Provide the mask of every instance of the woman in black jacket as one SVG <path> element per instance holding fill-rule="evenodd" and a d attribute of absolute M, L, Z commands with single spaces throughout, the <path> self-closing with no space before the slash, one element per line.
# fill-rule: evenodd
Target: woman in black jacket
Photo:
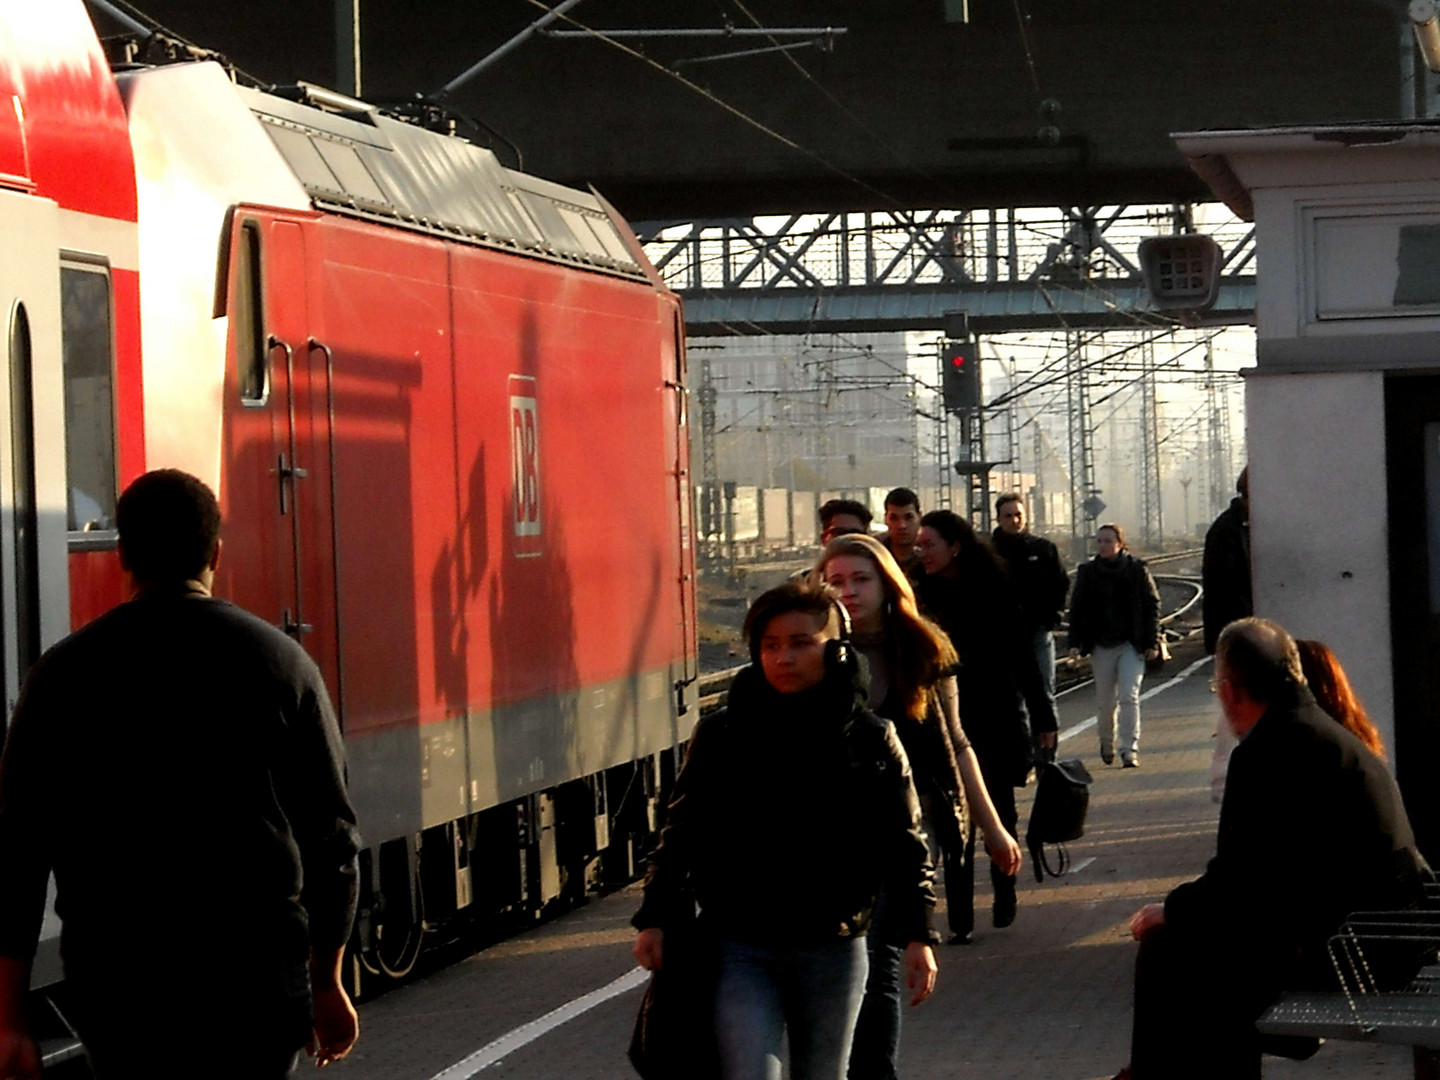
<path fill-rule="evenodd" d="M 1103 524 L 1096 531 L 1097 556 L 1077 568 L 1069 615 L 1067 639 L 1071 656 L 1090 654 L 1097 697 L 1097 721 L 1100 755 L 1106 765 L 1113 763 L 1117 747 L 1116 717 L 1119 713 L 1118 749 L 1124 768 L 1137 767 L 1141 725 L 1139 696 L 1146 662 L 1159 655 L 1159 592 L 1144 562 L 1132 556 L 1126 547 L 1123 529 L 1117 524 Z"/>
<path fill-rule="evenodd" d="M 639 964 L 653 971 L 663 966 L 665 927 L 688 923 L 698 902 L 701 922 L 718 944 L 720 964 L 714 1017 L 724 1080 L 759 1080 L 777 1074 L 782 1034 L 789 1034 L 791 1076 L 797 1080 L 843 1080 L 866 975 L 865 937 L 879 893 L 886 893 L 888 937 L 901 948 L 916 1004 L 930 994 L 936 973 L 929 919 L 934 904 L 933 871 L 920 825 L 918 802 L 906 757 L 892 726 L 864 708 L 865 688 L 851 645 L 839 637 L 841 612 L 823 588 L 791 582 L 763 594 L 751 607 L 744 626 L 753 661 L 734 681 L 724 710 L 699 721 L 676 785 L 659 846 L 651 856 L 634 953 Z"/>
<path fill-rule="evenodd" d="M 947 632 L 959 656 L 958 677 L 960 710 L 983 777 L 1004 827 L 1013 833 L 1019 820 L 1013 788 L 1025 784 L 1032 757 L 1031 732 L 1020 706 L 1022 694 L 1030 710 L 1037 745 L 1049 752 L 1055 746 L 1056 717 L 1043 690 L 1033 650 L 1024 632 L 1017 603 L 1001 563 L 966 520 L 946 509 L 922 516 L 918 546 L 925 575 L 915 586 L 923 610 Z M 992 921 L 996 928 L 1008 927 L 1014 920 L 1017 903 L 1015 869 L 991 859 L 990 871 L 994 893 Z M 973 921 L 974 830 L 967 843 L 966 876 L 961 887 L 952 889 L 947 880 L 947 904 L 958 907 Z"/>
<path fill-rule="evenodd" d="M 996 813 L 961 723 L 953 669 L 956 657 L 943 631 L 920 615 L 910 583 L 889 551 L 873 537 L 849 535 L 832 539 L 817 562 L 815 574 L 837 594 L 853 621 L 852 643 L 865 659 L 869 675 L 869 706 L 894 724 L 910 762 L 929 831 L 943 852 L 947 897 L 965 877 L 961 860 L 965 844 L 965 805 L 970 806 L 994 859 L 1015 869 L 1020 861 L 1019 847 Z M 880 931 L 869 942 L 870 970 L 849 1068 L 849 1080 L 892 1080 L 897 1074 L 901 1018 L 900 953 L 886 932 L 890 917 L 889 898 L 883 896 L 877 920 Z M 966 913 L 949 900 L 952 942 L 968 942 L 972 928 Z"/>

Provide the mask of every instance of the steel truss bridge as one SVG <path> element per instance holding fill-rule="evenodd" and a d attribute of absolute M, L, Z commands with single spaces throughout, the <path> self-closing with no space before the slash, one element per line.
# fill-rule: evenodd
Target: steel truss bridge
<path fill-rule="evenodd" d="M 639 224 L 636 229 L 652 262 L 685 302 L 687 332 L 691 337 L 942 329 L 946 313 L 965 310 L 976 333 L 1175 325 L 1174 317 L 1154 310 L 1134 254 L 1140 238 L 1196 230 L 1214 236 L 1224 253 L 1219 302 L 1202 317 L 1205 325 L 1251 323 L 1255 304 L 1254 228 L 1215 204 L 1169 206 L 1135 206 L 895 210 Z"/>

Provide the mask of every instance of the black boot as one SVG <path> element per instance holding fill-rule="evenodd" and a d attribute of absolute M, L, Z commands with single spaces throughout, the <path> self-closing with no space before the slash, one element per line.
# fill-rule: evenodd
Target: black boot
<path fill-rule="evenodd" d="M 1000 874 L 992 864 L 991 876 L 995 894 L 992 912 L 993 924 L 996 928 L 1006 928 L 1014 922 L 1017 908 L 1016 877 Z"/>

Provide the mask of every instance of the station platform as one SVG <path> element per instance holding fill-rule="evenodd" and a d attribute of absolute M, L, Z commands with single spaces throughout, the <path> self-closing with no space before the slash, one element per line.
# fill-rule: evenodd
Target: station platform
<path fill-rule="evenodd" d="M 1021 876 L 1019 913 L 1012 927 L 995 931 L 989 923 L 988 874 L 977 872 L 977 927 L 973 946 L 940 946 L 938 988 L 928 1003 L 906 1012 L 901 1061 L 902 1077 L 989 1080 L 1098 1080 L 1112 1076 L 1128 1058 L 1134 944 L 1126 927 L 1132 911 L 1200 872 L 1212 851 L 1219 808 L 1211 801 L 1208 774 L 1217 706 L 1207 686 L 1212 667 L 1193 638 L 1178 649 L 1167 670 L 1146 680 L 1139 769 L 1101 764 L 1093 724 L 1093 688 L 1086 684 L 1061 697 L 1061 757 L 1082 757 L 1094 776 L 1086 836 L 1070 846 L 1075 873 L 1037 885 L 1027 862 Z M 362 1036 L 351 1058 L 326 1071 L 344 1080 L 467 1080 L 482 1073 L 486 1079 L 626 1080 L 634 1076 L 624 1055 L 645 975 L 631 961 L 629 918 L 639 902 L 634 885 L 361 1007 Z M 1266 1080 L 1402 1080 L 1413 1075 L 1410 1049 L 1329 1042 L 1307 1063 L 1265 1058 Z M 1020 793 L 1023 831 L 1034 786 Z"/>

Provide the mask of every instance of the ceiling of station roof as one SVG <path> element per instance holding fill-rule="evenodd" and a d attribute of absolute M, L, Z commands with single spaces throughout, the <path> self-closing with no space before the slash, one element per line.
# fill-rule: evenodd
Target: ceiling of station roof
<path fill-rule="evenodd" d="M 1206 196 L 1169 137 L 1170 131 L 1393 118 L 1401 114 L 1401 5 L 1378 0 L 1017 0 L 840 0 L 828 3 L 781 0 L 583 0 L 554 28 L 837 28 L 822 48 L 806 37 L 630 38 L 534 36 L 451 95 L 450 103 L 485 126 L 461 131 L 526 171 L 581 189 L 592 183 L 634 221 L 816 210 L 1172 201 Z M 545 13 L 538 0 L 360 0 L 362 97 L 377 101 L 408 99 L 437 89 Z M 135 0 L 148 15 L 193 42 L 224 53 L 246 72 L 265 81 L 337 84 L 336 10 L 352 0 Z M 706 55 L 769 48 L 762 54 L 705 62 Z"/>

